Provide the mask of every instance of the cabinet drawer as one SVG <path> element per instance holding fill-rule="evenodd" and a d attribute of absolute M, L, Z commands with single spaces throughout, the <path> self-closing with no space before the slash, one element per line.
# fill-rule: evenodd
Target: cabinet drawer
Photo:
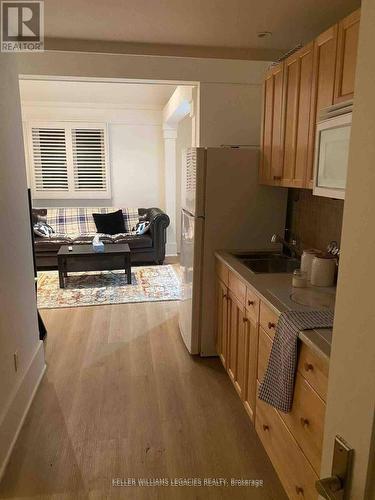
<path fill-rule="evenodd" d="M 251 318 L 256 322 L 258 322 L 259 318 L 259 313 L 260 301 L 258 297 L 254 291 L 251 288 L 247 287 L 246 290 L 246 302 L 245 306 L 248 313 Z"/>
<path fill-rule="evenodd" d="M 227 266 L 221 261 L 218 259 L 216 259 L 216 274 L 225 285 L 228 286 L 228 280 L 229 270 Z"/>
<path fill-rule="evenodd" d="M 328 361 L 316 354 L 304 344 L 302 344 L 299 355 L 298 366 L 298 370 L 300 373 L 309 383 L 322 399 L 326 401 L 328 378 L 328 372 L 329 368 Z"/>
<path fill-rule="evenodd" d="M 278 314 L 273 311 L 261 301 L 260 306 L 260 324 L 270 337 L 274 338 L 276 327 L 278 320 Z"/>
<path fill-rule="evenodd" d="M 308 500 L 316 500 L 318 496 L 315 489 L 315 482 L 318 478 L 313 469 L 299 447 L 295 440 L 274 408 L 257 399 L 256 406 L 256 431 L 259 436 L 289 498 L 299 500 L 303 499 Z"/>
<path fill-rule="evenodd" d="M 325 404 L 304 378 L 297 372 L 295 383 L 293 403 L 292 409 L 290 413 L 279 412 L 280 416 L 283 420 L 313 467 L 316 473 L 319 474 L 320 470 L 324 426 Z"/>
<path fill-rule="evenodd" d="M 240 302 L 245 305 L 246 293 L 246 287 L 244 283 L 233 273 L 229 270 L 229 277 L 228 282 L 229 280 L 228 286 L 229 288 Z"/>
<path fill-rule="evenodd" d="M 258 359 L 258 368 L 257 377 L 260 383 L 262 382 L 267 367 L 270 354 L 272 346 L 272 342 L 271 338 L 267 335 L 261 327 L 259 327 L 259 336 Z"/>

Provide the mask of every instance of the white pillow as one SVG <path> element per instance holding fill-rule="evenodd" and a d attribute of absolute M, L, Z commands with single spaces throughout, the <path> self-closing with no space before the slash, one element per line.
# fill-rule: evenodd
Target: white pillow
<path fill-rule="evenodd" d="M 47 238 L 51 237 L 54 232 L 53 228 L 46 223 L 44 222 L 38 222 L 33 225 L 33 227 L 34 233 L 39 236 Z"/>
<path fill-rule="evenodd" d="M 136 230 L 136 234 L 138 235 L 142 235 L 146 233 L 149 229 L 150 223 L 149 221 L 144 221 L 146 222 L 139 222 L 137 225 Z"/>

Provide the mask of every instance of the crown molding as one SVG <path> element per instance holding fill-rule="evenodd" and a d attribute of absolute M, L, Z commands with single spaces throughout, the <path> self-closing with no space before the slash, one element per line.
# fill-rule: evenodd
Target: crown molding
<path fill-rule="evenodd" d="M 126 54 L 131 55 L 194 58 L 229 59 L 240 60 L 263 61 L 275 61 L 282 55 L 283 51 L 276 49 L 255 48 L 241 47 L 228 47 L 183 45 L 129 42 L 116 41 L 54 38 L 53 38 L 46 37 L 44 45 L 46 51 L 64 51 L 100 53 L 113 54 Z"/>

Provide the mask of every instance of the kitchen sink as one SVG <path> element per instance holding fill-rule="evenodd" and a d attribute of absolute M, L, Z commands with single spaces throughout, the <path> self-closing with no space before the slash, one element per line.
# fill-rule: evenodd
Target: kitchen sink
<path fill-rule="evenodd" d="M 265 252 L 251 252 L 247 253 L 242 253 L 234 254 L 234 256 L 240 260 L 242 264 L 243 264 L 254 273 L 291 273 L 296 269 L 300 267 L 300 263 L 299 259 L 291 257 L 281 253 Z"/>

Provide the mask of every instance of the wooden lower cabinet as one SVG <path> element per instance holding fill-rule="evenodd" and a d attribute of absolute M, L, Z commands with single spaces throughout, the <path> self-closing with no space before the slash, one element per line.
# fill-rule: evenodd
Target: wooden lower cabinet
<path fill-rule="evenodd" d="M 272 310 L 263 302 L 261 302 L 260 307 L 260 318 L 259 322 L 261 326 L 268 335 L 273 339 L 275 335 L 277 322 L 278 322 L 278 315 Z"/>
<path fill-rule="evenodd" d="M 259 330 L 258 353 L 258 360 L 257 377 L 260 382 L 262 382 L 268 365 L 268 362 L 272 347 L 272 340 L 260 325 Z"/>
<path fill-rule="evenodd" d="M 316 500 L 318 497 L 315 487 L 315 483 L 318 477 L 302 452 L 294 438 L 284 423 L 275 409 L 258 399 L 257 398 L 256 409 L 256 431 L 274 467 L 289 498 L 299 500 L 303 499 L 308 500 Z"/>
<path fill-rule="evenodd" d="M 227 368 L 227 360 L 228 338 L 227 334 L 228 326 L 228 291 L 226 286 L 219 278 L 216 281 L 216 344 L 217 352 L 221 360 L 224 367 Z"/>
<path fill-rule="evenodd" d="M 328 376 L 328 361 L 304 344 L 300 344 L 292 410 L 288 413 L 282 413 L 260 400 L 257 396 L 259 384 L 263 379 L 268 363 L 279 315 L 277 311 L 257 293 L 256 289 L 222 264 L 217 267 L 216 290 L 217 319 L 216 323 L 217 341 L 217 352 L 239 396 L 250 419 L 253 424 L 289 498 L 310 500 L 319 498 L 314 487 L 320 471 L 325 411 L 325 400 Z"/>
<path fill-rule="evenodd" d="M 252 318 L 252 314 L 246 311 L 245 324 L 245 328 L 246 360 L 245 364 L 246 368 L 245 379 L 245 385 L 243 395 L 243 402 L 246 410 L 252 422 L 255 422 L 256 389 L 257 371 L 258 345 L 258 325 Z"/>
<path fill-rule="evenodd" d="M 291 412 L 287 413 L 278 412 L 280 416 L 297 441 L 304 454 L 312 465 L 317 475 L 320 472 L 325 412 L 325 405 L 323 401 L 311 387 L 307 381 L 298 373 L 295 380 L 293 404 Z"/>
<path fill-rule="evenodd" d="M 312 387 L 325 402 L 326 400 L 328 381 L 329 364 L 326 358 L 324 359 L 316 354 L 303 343 L 300 350 L 297 368 L 299 372 L 309 383 Z"/>
<path fill-rule="evenodd" d="M 243 303 L 238 300 L 231 290 L 228 291 L 229 303 L 228 338 L 228 345 L 227 368 L 228 373 L 237 391 L 242 398 L 245 384 L 246 360 L 246 348 L 245 309 Z"/>

